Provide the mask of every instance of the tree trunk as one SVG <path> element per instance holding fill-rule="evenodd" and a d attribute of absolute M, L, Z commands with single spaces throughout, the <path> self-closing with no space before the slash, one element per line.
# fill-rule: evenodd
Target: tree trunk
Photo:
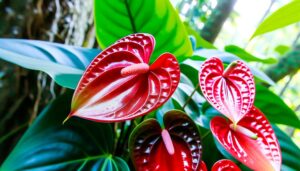
<path fill-rule="evenodd" d="M 94 45 L 95 39 L 93 28 L 93 0 L 5 0 L 0 1 L 0 37 L 33 39 L 49 41 L 81 46 L 86 46 L 90 47 Z M 36 114 L 53 98 L 53 92 L 59 93 L 61 87 L 55 86 L 50 78 L 43 73 L 39 73 L 35 71 L 29 71 L 0 60 L 0 115 L 1 119 L 0 124 L 0 149 L 0 164 L 4 160 L 26 128 L 31 120 L 35 118 Z M 9 138 L 1 139 L 13 131 L 19 132 Z M 45 81 L 47 84 L 43 84 Z"/>
<path fill-rule="evenodd" d="M 218 3 L 214 10 L 213 9 L 212 13 L 206 22 L 201 32 L 201 36 L 206 40 L 212 43 L 213 43 L 221 30 L 223 25 L 233 9 L 234 6 L 236 2 L 236 0 L 218 0 Z"/>
<path fill-rule="evenodd" d="M 295 73 L 299 70 L 300 66 L 300 44 L 296 46 L 291 50 L 291 51 L 286 54 L 280 59 L 278 63 L 270 67 L 265 71 L 268 76 L 274 81 L 276 82 L 288 75 L 291 74 Z"/>

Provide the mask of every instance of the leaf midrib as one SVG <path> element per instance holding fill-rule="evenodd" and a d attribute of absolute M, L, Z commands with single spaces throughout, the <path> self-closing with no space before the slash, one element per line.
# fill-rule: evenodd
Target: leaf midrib
<path fill-rule="evenodd" d="M 133 16 L 131 12 L 128 0 L 124 0 L 125 6 L 127 10 L 128 16 L 130 20 L 131 25 L 133 33 L 137 33 L 137 31 L 134 21 Z"/>

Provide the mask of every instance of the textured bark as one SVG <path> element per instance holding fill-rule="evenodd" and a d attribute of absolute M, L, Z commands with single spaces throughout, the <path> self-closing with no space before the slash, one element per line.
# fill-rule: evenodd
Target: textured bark
<path fill-rule="evenodd" d="M 43 40 L 81 46 L 93 46 L 95 42 L 95 38 L 93 28 L 93 0 L 2 0 L 0 3 L 0 37 L 11 38 L 19 38 Z M 24 131 L 30 120 L 34 119 L 36 114 L 52 99 L 54 93 L 58 93 L 62 89 L 58 86 L 55 86 L 50 78 L 44 74 L 33 71 L 29 71 L 9 63 L 0 60 L 0 119 L 0 140 L 5 135 L 13 130 L 18 130 L 22 124 L 22 130 L 10 138 L 0 143 L 0 164 L 4 160 L 7 155 Z"/>
<path fill-rule="evenodd" d="M 300 44 L 296 46 L 291 50 L 291 51 L 286 54 L 280 59 L 278 63 L 266 69 L 266 73 L 272 80 L 276 82 L 288 75 L 297 72 L 300 68 Z"/>
<path fill-rule="evenodd" d="M 236 0 L 218 0 L 217 6 L 215 8 L 212 12 L 212 13 L 206 22 L 201 32 L 201 36 L 206 40 L 212 43 L 214 42 L 227 18 L 228 18 L 236 2 Z"/>

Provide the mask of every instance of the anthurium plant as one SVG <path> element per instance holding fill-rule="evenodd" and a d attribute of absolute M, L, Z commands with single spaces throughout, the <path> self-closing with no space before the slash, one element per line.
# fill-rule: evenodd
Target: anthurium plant
<path fill-rule="evenodd" d="M 276 124 L 281 124 L 300 128 L 300 122 L 296 115 L 279 97 L 263 85 L 274 85 L 272 80 L 261 71 L 253 67 L 237 56 L 214 49 L 193 49 L 193 39 L 190 40 L 184 26 L 172 5 L 166 0 L 140 1 L 101 1 L 95 0 L 95 21 L 97 38 L 101 49 L 90 49 L 34 40 L 0 39 L 0 58 L 25 68 L 45 72 L 60 86 L 65 87 L 65 91 L 45 107 L 16 145 L 1 166 L 0 171 L 23 170 L 102 170 L 125 171 L 129 170 L 146 171 L 231 171 L 250 170 L 265 171 L 300 170 L 299 158 L 300 150 L 293 142 Z M 266 94 L 277 102 L 267 99 Z M 152 8 L 156 11 L 149 15 Z M 283 112 L 278 115 L 278 110 Z"/>

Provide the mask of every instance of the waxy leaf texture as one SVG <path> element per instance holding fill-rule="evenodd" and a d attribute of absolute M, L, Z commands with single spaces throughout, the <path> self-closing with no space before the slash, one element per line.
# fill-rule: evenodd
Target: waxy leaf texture
<path fill-rule="evenodd" d="M 227 67 L 225 71 L 221 60 L 217 58 L 213 57 L 204 62 L 200 69 L 199 74 L 199 83 L 202 91 L 204 95 L 210 104 L 233 122 L 236 123 L 245 115 L 246 115 L 253 105 L 255 94 L 255 85 L 254 81 L 253 76 L 246 64 L 241 61 L 236 61 L 232 63 Z"/>
<path fill-rule="evenodd" d="M 273 130 L 269 122 L 262 112 L 254 107 L 239 121 L 238 125 L 243 127 L 256 134 L 258 139 L 253 139 L 241 133 L 236 131 L 229 126 L 233 123 L 232 122 L 223 118 L 218 116 L 213 118 L 210 124 L 211 130 L 213 134 L 224 148 L 233 156 L 238 160 L 250 168 L 254 170 L 260 170 L 262 169 L 270 171 L 272 170 L 279 171 L 281 167 L 281 153 L 279 145 L 277 139 Z"/>
<path fill-rule="evenodd" d="M 151 66 L 147 65 L 155 45 L 155 40 L 151 35 L 139 33 L 130 35 L 121 39 L 100 53 L 90 64 L 83 75 L 75 91 L 72 101 L 71 112 L 68 117 L 75 116 L 99 122 L 114 122 L 128 120 L 146 114 L 159 107 L 168 100 L 178 86 L 180 75 L 180 71 L 178 63 L 175 57 L 169 53 L 162 54 Z"/>
<path fill-rule="evenodd" d="M 201 170 L 201 161 L 202 147 L 201 143 L 200 134 L 197 127 L 193 121 L 184 113 L 180 111 L 173 110 L 168 112 L 164 116 L 164 124 L 166 128 L 162 129 L 157 121 L 153 119 L 146 120 L 136 127 L 130 137 L 129 142 L 129 147 L 131 158 L 137 171 L 160 171 L 164 170 L 181 171 L 185 170 L 188 171 L 197 171 Z M 170 135 L 175 152 L 171 155 L 167 149 L 167 148 L 161 135 L 162 130 L 167 130 Z"/>

